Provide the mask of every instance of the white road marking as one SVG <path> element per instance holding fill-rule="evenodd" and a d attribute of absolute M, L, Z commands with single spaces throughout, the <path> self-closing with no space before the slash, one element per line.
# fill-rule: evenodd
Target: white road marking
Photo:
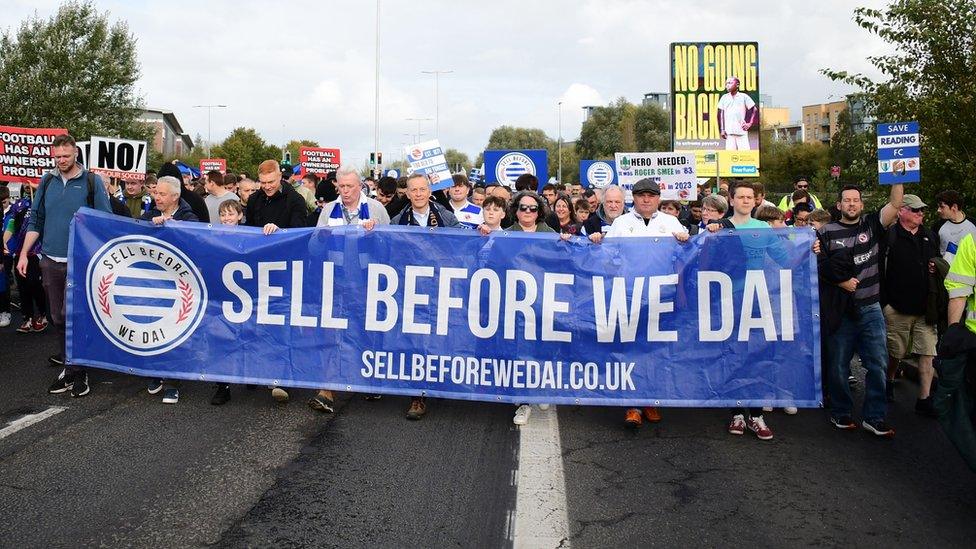
<path fill-rule="evenodd" d="M 45 410 L 37 413 L 23 416 L 9 423 L 7 426 L 0 430 L 0 439 L 5 438 L 23 429 L 40 422 L 66 410 L 66 407 L 52 406 Z"/>
<path fill-rule="evenodd" d="M 526 425 L 520 427 L 520 443 L 517 479 L 517 492 L 513 544 L 515 548 L 570 548 L 565 481 L 556 406 L 551 406 L 547 411 L 534 407 Z"/>

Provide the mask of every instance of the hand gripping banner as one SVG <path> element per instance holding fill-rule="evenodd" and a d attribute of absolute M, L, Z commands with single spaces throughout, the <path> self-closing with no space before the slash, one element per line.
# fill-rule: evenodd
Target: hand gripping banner
<path fill-rule="evenodd" d="M 160 227 L 85 209 L 74 217 L 70 242 L 68 314 L 68 355 L 70 362 L 143 376 L 216 382 L 242 383 L 504 402 L 636 406 L 818 406 L 820 402 L 820 348 L 818 290 L 812 231 L 759 229 L 699 235 L 682 245 L 671 236 L 609 239 L 595 246 L 584 239 L 561 241 L 557 235 L 498 232 L 486 237 L 460 230 L 380 226 L 369 232 L 357 227 L 289 229 L 265 236 L 257 229 L 172 221 Z"/>

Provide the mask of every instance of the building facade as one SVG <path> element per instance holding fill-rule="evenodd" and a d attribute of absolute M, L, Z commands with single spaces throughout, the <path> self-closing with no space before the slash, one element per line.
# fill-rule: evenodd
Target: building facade
<path fill-rule="evenodd" d="M 170 158 L 180 156 L 190 152 L 194 145 L 192 139 L 183 130 L 173 112 L 155 109 L 148 109 L 143 111 L 140 120 L 151 125 L 155 128 L 154 136 L 150 144 L 155 151 L 161 154 L 166 158 Z"/>

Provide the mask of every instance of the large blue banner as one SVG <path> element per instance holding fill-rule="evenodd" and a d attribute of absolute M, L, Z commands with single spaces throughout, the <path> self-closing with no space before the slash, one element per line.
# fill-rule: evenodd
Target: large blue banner
<path fill-rule="evenodd" d="M 528 173 L 536 176 L 539 181 L 538 192 L 548 182 L 548 176 L 547 150 L 484 150 L 484 175 L 486 183 L 499 183 L 514 188 L 515 181 L 520 175 Z"/>
<path fill-rule="evenodd" d="M 813 231 L 760 229 L 700 235 L 678 244 L 671 236 L 609 239 L 598 245 L 581 238 L 563 241 L 557 235 L 496 232 L 486 237 L 462 230 L 380 226 L 368 232 L 359 227 L 287 229 L 265 236 L 257 229 L 172 221 L 160 227 L 85 209 L 74 218 L 70 246 L 68 313 L 68 357 L 74 363 L 145 376 L 409 395 L 425 395 L 496 402 L 686 406 L 818 406 L 820 349 L 816 265 L 811 251 Z"/>

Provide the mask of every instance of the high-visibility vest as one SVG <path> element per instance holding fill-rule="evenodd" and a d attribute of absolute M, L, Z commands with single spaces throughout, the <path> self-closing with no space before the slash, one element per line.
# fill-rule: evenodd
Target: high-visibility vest
<path fill-rule="evenodd" d="M 794 206 L 792 198 L 792 192 L 783 197 L 780 202 L 778 206 L 779 209 L 785 212 L 791 210 Z M 810 197 L 813 203 L 815 208 L 822 209 L 822 205 L 818 198 L 814 195 L 810 193 Z"/>
<path fill-rule="evenodd" d="M 960 243 L 958 250 L 953 260 L 944 283 L 950 299 L 963 297 L 967 297 L 967 303 L 965 320 L 967 328 L 976 334 L 976 293 L 974 289 L 976 285 L 976 245 L 971 234 L 967 234 Z M 951 322 L 958 319 L 950 319 Z"/>

